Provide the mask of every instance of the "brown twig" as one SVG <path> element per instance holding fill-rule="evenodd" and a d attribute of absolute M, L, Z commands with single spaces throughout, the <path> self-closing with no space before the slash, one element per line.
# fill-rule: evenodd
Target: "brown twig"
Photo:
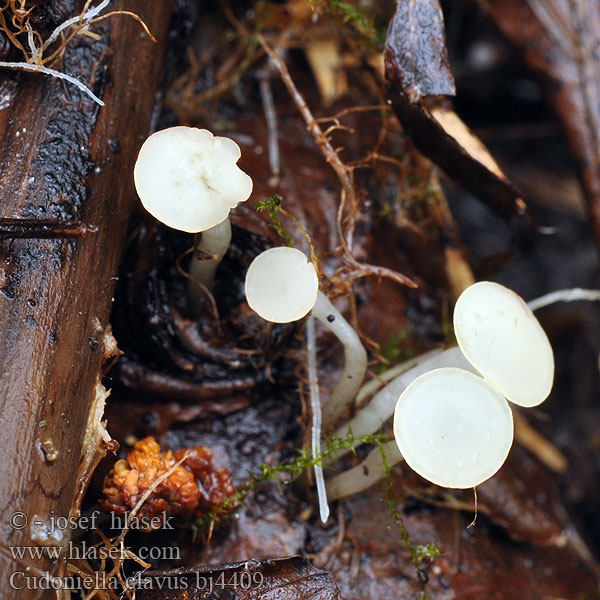
<path fill-rule="evenodd" d="M 0 218 L 0 240 L 9 239 L 29 239 L 78 238 L 82 237 L 88 233 L 97 231 L 97 227 L 76 221 L 60 221 L 45 219 L 30 219 Z"/>
<path fill-rule="evenodd" d="M 344 164 L 340 158 L 338 153 L 332 146 L 326 134 L 324 133 L 292 79 L 288 69 L 280 54 L 268 44 L 262 34 L 256 34 L 258 40 L 279 73 L 282 80 L 303 118 L 308 128 L 327 161 L 336 173 L 342 187 L 341 201 L 338 213 L 338 226 L 344 252 L 344 262 L 356 270 L 350 275 L 352 279 L 370 275 L 389 278 L 401 284 L 411 287 L 417 287 L 416 283 L 409 278 L 391 269 L 361 263 L 352 256 L 352 247 L 355 217 L 354 216 L 358 209 L 358 199 L 353 180 L 353 168 Z M 346 201 L 351 206 L 345 220 L 348 224 L 346 234 L 342 231 L 343 217 Z"/>

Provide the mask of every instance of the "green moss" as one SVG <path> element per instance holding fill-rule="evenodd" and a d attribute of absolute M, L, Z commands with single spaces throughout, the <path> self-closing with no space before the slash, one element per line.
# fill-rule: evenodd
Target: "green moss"
<path fill-rule="evenodd" d="M 281 205 L 283 198 L 280 194 L 274 194 L 265 200 L 257 202 L 255 209 L 259 212 L 267 212 L 271 221 L 270 227 L 274 229 L 283 240 L 288 247 L 293 247 L 293 242 L 291 238 L 284 229 L 281 223 L 279 214 L 281 210 Z"/>
<path fill-rule="evenodd" d="M 276 482 L 280 490 L 295 481 L 308 469 L 321 464 L 325 459 L 334 458 L 341 452 L 349 450 L 353 451 L 356 446 L 363 444 L 376 444 L 380 451 L 385 472 L 384 489 L 387 507 L 403 542 L 409 550 L 422 590 L 421 598 L 425 599 L 424 590 L 428 579 L 423 567 L 425 560 L 432 561 L 440 554 L 440 550 L 434 543 L 418 544 L 413 543 L 399 511 L 396 506 L 396 500 L 393 496 L 391 470 L 385 455 L 384 446 L 390 439 L 389 434 L 379 434 L 356 436 L 350 433 L 347 437 L 342 437 L 333 435 L 327 438 L 324 449 L 320 455 L 314 456 L 308 448 L 299 449 L 297 454 L 293 459 L 284 461 L 274 466 L 263 464 L 258 474 L 252 475 L 243 487 L 235 494 L 202 518 L 196 520 L 191 526 L 195 534 L 201 529 L 212 527 L 224 518 L 228 517 L 241 509 L 249 495 L 259 484 L 271 480 Z"/>
<path fill-rule="evenodd" d="M 325 7 L 344 24 L 350 26 L 363 36 L 366 41 L 379 47 L 383 46 L 386 37 L 387 29 L 387 24 L 381 27 L 377 27 L 374 18 L 363 9 L 359 7 L 359 2 L 355 2 L 344 0 L 323 0 L 318 3 Z M 313 10 L 316 10 L 317 1 L 313 0 L 308 0 L 309 4 Z"/>
<path fill-rule="evenodd" d="M 422 587 L 420 598 L 426 600 L 425 587 L 429 579 L 423 568 L 423 562 L 426 560 L 432 561 L 442 553 L 434 543 L 423 544 L 413 544 L 409 534 L 404 523 L 401 515 L 396 506 L 396 501 L 393 494 L 391 475 L 391 468 L 389 467 L 382 442 L 378 442 L 385 473 L 385 494 L 387 506 L 393 520 L 400 534 L 402 540 L 410 552 L 411 558 L 417 573 L 417 579 Z"/>

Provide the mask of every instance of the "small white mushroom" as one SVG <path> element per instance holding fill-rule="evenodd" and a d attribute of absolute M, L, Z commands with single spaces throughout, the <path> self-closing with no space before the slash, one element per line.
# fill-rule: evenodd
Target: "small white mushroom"
<path fill-rule="evenodd" d="M 332 331 L 344 345 L 345 359 L 344 371 L 324 411 L 325 417 L 333 421 L 347 408 L 354 398 L 366 372 L 366 353 L 357 335 L 343 317 L 318 288 L 318 277 L 315 267 L 301 251 L 287 247 L 276 247 L 263 252 L 254 259 L 247 272 L 245 286 L 247 302 L 254 311 L 266 320 L 278 323 L 286 323 L 298 320 L 310 313 Z M 310 316 L 307 326 L 308 365 L 311 403 L 313 416 L 312 443 L 313 457 L 320 454 L 321 413 L 315 356 L 316 348 L 313 320 Z M 319 500 L 321 519 L 326 523 L 329 513 L 321 464 L 316 464 L 314 468 Z"/>
<path fill-rule="evenodd" d="M 209 130 L 178 126 L 153 133 L 142 145 L 134 169 L 135 185 L 143 205 L 155 218 L 172 228 L 191 233 L 205 231 L 224 221 L 228 217 L 230 210 L 249 198 L 253 187 L 251 178 L 237 167 L 241 152 L 239 146 L 230 138 L 214 136 Z"/>
<path fill-rule="evenodd" d="M 230 138 L 214 136 L 209 130 L 178 126 L 153 133 L 142 145 L 134 169 L 134 182 L 141 201 L 146 210 L 162 223 L 177 230 L 193 233 L 205 232 L 196 248 L 204 258 L 193 258 L 190 267 L 190 274 L 204 285 L 212 287 L 216 270 L 227 250 L 231 237 L 231 229 L 228 217 L 231 209 L 249 198 L 253 186 L 252 179 L 237 166 L 241 153 L 239 146 Z M 191 283 L 190 292 L 197 306 L 203 304 L 203 294 L 197 285 Z"/>
<path fill-rule="evenodd" d="M 454 313 L 454 327 L 459 347 L 466 358 L 493 387 L 511 402 L 526 407 L 536 406 L 545 400 L 551 391 L 554 375 L 554 359 L 551 346 L 545 333 L 531 310 L 522 298 L 504 286 L 491 282 L 479 282 L 466 289 L 457 300 Z"/>
<path fill-rule="evenodd" d="M 266 320 L 280 323 L 291 322 L 302 318 L 312 311 L 312 315 L 334 334 L 344 346 L 345 362 L 344 369 L 336 386 L 323 411 L 323 419 L 326 425 L 335 422 L 351 405 L 364 378 L 367 365 L 367 357 L 366 352 L 357 334 L 324 294 L 318 290 L 318 278 L 314 266 L 302 252 L 293 248 L 277 247 L 266 251 L 257 256 L 249 267 L 246 278 L 246 295 L 249 306 Z"/>
<path fill-rule="evenodd" d="M 301 319 L 309 313 L 317 301 L 318 285 L 318 277 L 314 266 L 300 250 L 287 247 L 277 247 L 264 251 L 254 259 L 247 271 L 245 287 L 247 301 L 250 307 L 265 320 L 278 323 L 287 323 Z"/>
<path fill-rule="evenodd" d="M 513 441 L 513 422 L 511 409 L 505 399 L 481 378 L 461 369 L 443 368 L 431 371 L 421 376 L 408 386 L 398 400 L 394 415 L 394 435 L 400 452 L 409 466 L 427 480 L 444 487 L 453 488 L 470 488 L 478 485 L 493 475 L 504 463 Z"/>

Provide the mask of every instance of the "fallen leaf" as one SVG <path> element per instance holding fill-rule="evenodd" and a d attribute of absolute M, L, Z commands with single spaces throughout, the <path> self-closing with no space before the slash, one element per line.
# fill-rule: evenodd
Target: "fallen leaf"
<path fill-rule="evenodd" d="M 340 592 L 327 571 L 316 569 L 302 555 L 288 558 L 261 560 L 251 560 L 239 563 L 166 571 L 145 572 L 141 577 L 136 594 L 137 600 L 309 600 L 341 600 Z"/>

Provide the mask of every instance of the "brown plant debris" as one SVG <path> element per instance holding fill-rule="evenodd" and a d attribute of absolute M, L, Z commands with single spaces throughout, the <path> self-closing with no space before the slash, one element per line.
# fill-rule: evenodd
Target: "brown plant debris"
<path fill-rule="evenodd" d="M 450 176 L 489 205 L 492 209 L 505 218 L 525 213 L 526 208 L 520 192 L 503 174 L 496 162 L 479 139 L 474 135 L 450 107 L 448 98 L 455 95 L 454 80 L 449 68 L 444 37 L 445 33 L 442 14 L 438 0 L 398 0 L 396 12 L 391 24 L 386 41 L 385 52 L 385 66 L 388 85 L 387 93 L 390 102 L 401 124 L 420 152 L 437 164 Z"/>
<path fill-rule="evenodd" d="M 140 600 L 158 600 L 165 597 L 158 586 L 158 582 L 173 579 L 172 591 L 169 596 L 175 600 L 182 600 L 190 598 L 209 598 L 213 600 L 227 600 L 235 598 L 239 600 L 341 600 L 340 592 L 327 571 L 317 569 L 301 556 L 268 560 L 254 560 L 237 563 L 188 569 L 148 572 L 142 576 L 136 598 Z M 209 581 L 215 582 L 210 591 L 205 583 Z"/>
<path fill-rule="evenodd" d="M 568 142 L 578 163 L 596 242 L 600 246 L 600 3 L 588 0 L 566 2 L 559 0 L 516 0 L 498 1 L 489 2 L 489 12 L 496 25 L 521 52 L 527 64 L 540 75 L 552 107 L 562 122 Z"/>
<path fill-rule="evenodd" d="M 103 492 L 106 497 L 99 502 L 102 510 L 122 515 L 135 507 L 142 496 L 159 478 L 173 467 L 175 463 L 185 457 L 185 461 L 174 469 L 172 473 L 157 485 L 138 512 L 138 518 L 150 524 L 150 518 L 164 513 L 168 515 L 182 515 L 199 518 L 203 516 L 235 493 L 230 473 L 226 468 L 214 468 L 212 462 L 212 452 L 204 446 L 196 446 L 187 450 L 180 449 L 175 454 L 170 450 L 161 453 L 158 443 L 150 436 L 137 442 L 126 458 L 118 461 L 105 479 Z"/>

